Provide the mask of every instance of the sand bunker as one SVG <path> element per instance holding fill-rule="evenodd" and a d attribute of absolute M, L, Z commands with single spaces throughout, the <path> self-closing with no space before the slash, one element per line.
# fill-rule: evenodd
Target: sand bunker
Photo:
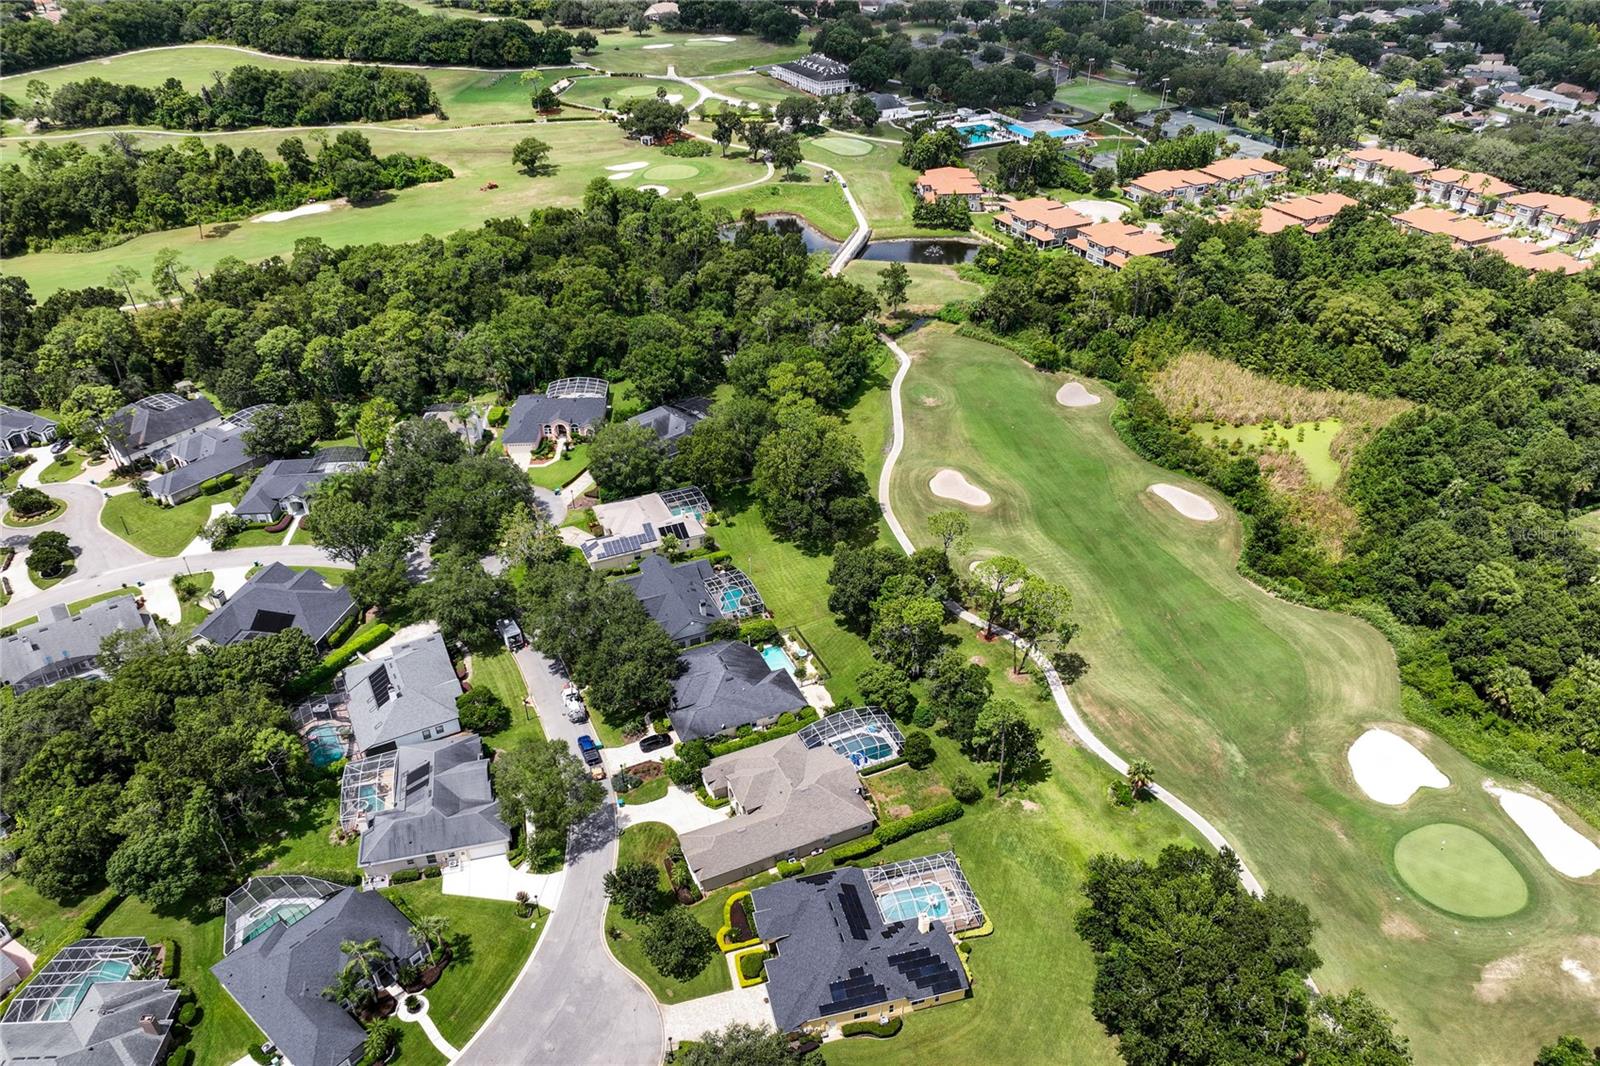
<path fill-rule="evenodd" d="M 652 164 L 648 161 L 632 161 L 632 162 L 610 165 L 606 166 L 604 169 L 611 172 L 620 172 L 624 174 L 649 167 Z"/>
<path fill-rule="evenodd" d="M 988 492 L 969 482 L 963 473 L 949 469 L 941 469 L 930 479 L 929 486 L 934 495 L 971 506 L 980 507 L 988 506 L 992 501 Z"/>
<path fill-rule="evenodd" d="M 289 220 L 300 217 L 328 212 L 332 210 L 333 204 L 326 202 L 321 202 L 302 206 L 288 211 L 276 211 L 265 213 L 254 218 L 250 221 L 258 223 L 275 223 Z"/>
<path fill-rule="evenodd" d="M 1055 394 L 1055 400 L 1059 405 L 1067 407 L 1086 407 L 1096 405 L 1101 402 L 1100 397 L 1087 390 L 1085 386 L 1078 382 L 1074 381 L 1063 384 Z"/>
<path fill-rule="evenodd" d="M 656 184 L 644 184 L 638 187 L 646 191 L 652 191 L 662 196 L 666 196 L 669 191 L 667 186 Z"/>
<path fill-rule="evenodd" d="M 713 36 L 711 37 L 706 37 L 690 39 L 687 43 L 693 44 L 712 43 L 733 43 L 738 39 L 731 36 Z"/>
<path fill-rule="evenodd" d="M 1495 796 L 1506 813 L 1518 826 L 1552 867 L 1566 876 L 1577 878 L 1590 876 L 1600 870 L 1600 847 L 1566 823 L 1547 802 L 1532 796 L 1498 787 L 1486 780 L 1483 785 L 1484 790 Z"/>
<path fill-rule="evenodd" d="M 1377 802 L 1390 805 L 1404 804 L 1420 788 L 1447 788 L 1450 783 L 1448 777 L 1438 770 L 1428 757 L 1408 741 L 1387 730 L 1374 728 L 1368 730 L 1351 745 L 1347 757 L 1357 784 L 1367 796 Z"/>
<path fill-rule="evenodd" d="M 654 44 L 642 46 L 644 50 L 652 50 L 667 49 L 673 47 L 673 43 L 657 43 L 659 44 Z"/>
<path fill-rule="evenodd" d="M 1219 516 L 1217 509 L 1212 503 L 1194 492 L 1170 484 L 1158 483 L 1149 487 L 1149 491 L 1163 500 L 1171 506 L 1182 516 L 1198 522 L 1208 522 L 1216 520 Z"/>

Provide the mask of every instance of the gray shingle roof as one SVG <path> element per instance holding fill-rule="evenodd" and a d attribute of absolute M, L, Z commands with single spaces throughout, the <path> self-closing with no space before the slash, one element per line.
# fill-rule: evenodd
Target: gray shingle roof
<path fill-rule="evenodd" d="M 509 414 L 501 442 L 507 445 L 525 444 L 537 446 L 543 438 L 543 426 L 557 422 L 563 422 L 582 432 L 588 432 L 605 420 L 608 400 L 603 396 L 586 396 L 552 397 L 540 394 L 530 394 L 517 397 Z"/>
<path fill-rule="evenodd" d="M 719 794 L 726 787 L 742 812 L 731 819 L 681 834 L 681 844 L 686 861 L 702 884 L 722 884 L 727 875 L 756 863 L 804 853 L 824 842 L 841 843 L 870 831 L 876 823 L 869 804 L 860 794 L 860 782 L 852 762 L 829 747 L 808 748 L 799 737 L 789 736 L 713 759 L 703 772 L 707 788 Z"/>
<path fill-rule="evenodd" d="M 349 889 L 327 898 L 307 916 L 292 924 L 277 923 L 212 966 L 213 974 L 266 1035 L 295 1066 L 335 1066 L 358 1053 L 367 1033 L 344 1008 L 322 996 L 322 990 L 332 984 L 347 961 L 340 942 L 376 938 L 393 958 L 408 959 L 417 951 L 409 932 L 410 922 L 382 894 Z"/>
<path fill-rule="evenodd" d="M 820 53 L 812 53 L 800 58 L 775 65 L 810 79 L 823 82 L 848 80 L 849 70 L 847 65 Z"/>
<path fill-rule="evenodd" d="M 344 587 L 331 588 L 320 574 L 312 570 L 296 571 L 280 563 L 272 563 L 258 572 L 224 604 L 206 618 L 194 632 L 194 638 L 208 640 L 217 645 L 228 645 L 241 640 L 283 631 L 291 626 L 303 630 L 315 642 L 321 642 L 354 608 L 352 597 Z"/>
<path fill-rule="evenodd" d="M 309 458 L 277 460 L 266 465 L 256 477 L 235 509 L 235 513 L 241 515 L 277 515 L 282 501 L 290 497 L 304 499 L 314 486 L 334 473 L 353 465 L 365 465 L 368 456 L 360 448 L 335 448 L 324 450 Z"/>
<path fill-rule="evenodd" d="M 455 724 L 449 733 L 459 729 L 456 701 L 462 690 L 442 636 L 435 634 L 394 647 L 388 656 L 350 666 L 344 673 L 351 723 L 359 749 L 367 751 L 431 727 Z"/>
<path fill-rule="evenodd" d="M 0 405 L 0 444 L 3 444 L 13 436 L 20 434 L 27 437 L 48 437 L 58 424 L 51 420 L 21 409 L 5 405 Z"/>
<path fill-rule="evenodd" d="M 70 1014 L 58 1020 L 17 1020 L 11 1010 L 7 1012 L 8 1020 L 0 1023 L 0 1062 L 66 1066 L 150 1066 L 158 1060 L 180 993 L 164 980 L 106 980 L 93 981 L 71 1007 Z M 72 972 L 53 978 L 51 972 L 54 962 L 44 965 L 34 982 L 58 980 L 60 999 L 50 1007 L 70 1003 L 78 977 Z M 87 937 L 72 944 L 70 949 L 83 949 L 98 959 L 97 944 L 145 943 L 140 937 L 121 941 Z M 140 1020 L 146 1014 L 157 1020 L 159 1033 L 145 1033 Z M 126 957 L 114 951 L 102 957 L 108 960 Z"/>
<path fill-rule="evenodd" d="M 173 457 L 183 460 L 184 464 L 152 479 L 149 486 L 153 496 L 162 497 L 185 492 L 213 478 L 248 468 L 255 462 L 245 449 L 244 428 L 225 424 L 196 431 L 182 440 L 172 450 Z"/>
<path fill-rule="evenodd" d="M 132 593 L 85 606 L 77 615 L 71 615 L 63 604 L 51 607 L 42 620 L 0 640 L 0 680 L 13 685 L 18 692 L 92 671 L 101 642 L 105 636 L 122 629 L 144 629 L 155 633 L 155 625 L 150 617 L 139 610 Z"/>
<path fill-rule="evenodd" d="M 916 923 L 885 923 L 862 870 L 844 866 L 824 873 L 788 879 L 752 891 L 756 925 L 763 940 L 776 945 L 776 955 L 765 960 L 768 996 L 779 1031 L 792 1031 L 820 1017 L 863 1010 L 905 998 L 913 1001 L 970 987 L 950 934 L 937 922 L 926 933 L 919 932 Z"/>
<path fill-rule="evenodd" d="M 171 394 L 159 394 L 139 400 L 119 410 L 105 424 L 106 435 L 122 447 L 136 449 L 155 443 L 219 418 L 220 414 L 207 398 L 184 400 Z"/>
<path fill-rule="evenodd" d="M 509 840 L 511 832 L 499 817 L 499 803 L 494 799 L 481 739 L 473 734 L 396 748 L 396 779 L 397 807 L 372 815 L 370 827 L 360 837 L 359 864 L 365 866 L 459 850 Z"/>
<path fill-rule="evenodd" d="M 693 643 L 703 638 L 711 623 L 722 617 L 704 584 L 714 576 L 713 568 L 704 560 L 694 560 L 674 565 L 660 555 L 649 555 L 641 559 L 639 572 L 621 579 L 635 594 L 649 615 L 678 643 Z"/>
<path fill-rule="evenodd" d="M 679 440 L 690 432 L 694 426 L 708 416 L 712 400 L 706 397 L 694 397 L 652 408 L 629 419 L 630 424 L 646 426 L 654 432 L 667 455 L 676 455 Z"/>
<path fill-rule="evenodd" d="M 674 684 L 674 706 L 669 715 L 681 739 L 703 738 L 742 725 L 750 725 L 805 706 L 805 701 L 792 677 L 784 670 L 771 670 L 759 652 L 737 641 L 721 641 L 689 649 L 682 657 L 685 669 Z"/>

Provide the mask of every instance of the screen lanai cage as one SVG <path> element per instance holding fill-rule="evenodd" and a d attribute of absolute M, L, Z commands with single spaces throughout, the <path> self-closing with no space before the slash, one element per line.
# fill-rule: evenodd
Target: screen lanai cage
<path fill-rule="evenodd" d="M 730 567 L 715 572 L 705 583 L 705 587 L 719 613 L 726 618 L 743 618 L 756 616 L 765 612 L 766 607 L 751 579 L 742 571 L 736 568 Z"/>
<path fill-rule="evenodd" d="M 806 747 L 814 749 L 826 745 L 849 760 L 860 771 L 897 757 L 904 746 L 904 738 L 889 716 L 884 711 L 870 708 L 835 710 L 797 733 Z"/>
<path fill-rule="evenodd" d="M 397 752 L 392 751 L 348 762 L 341 778 L 340 809 L 340 825 L 345 828 L 364 827 L 374 813 L 393 808 L 396 802 L 396 778 Z"/>
<path fill-rule="evenodd" d="M 869 886 L 886 922 L 915 921 L 922 917 L 943 922 L 952 934 L 982 926 L 986 918 L 954 852 L 935 854 L 871 867 L 864 871 Z"/>
<path fill-rule="evenodd" d="M 92 937 L 80 940 L 62 949 L 14 996 L 0 1020 L 7 1023 L 68 1021 L 92 986 L 99 983 L 146 979 L 158 976 L 157 953 L 143 937 Z"/>
<path fill-rule="evenodd" d="M 224 953 L 232 952 L 278 924 L 292 925 L 308 915 L 329 897 L 343 890 L 345 886 L 305 875 L 279 875 L 252 878 L 226 898 Z"/>
<path fill-rule="evenodd" d="M 545 395 L 552 398 L 608 397 L 609 383 L 603 379 L 592 377 L 572 377 L 552 381 L 546 386 Z"/>

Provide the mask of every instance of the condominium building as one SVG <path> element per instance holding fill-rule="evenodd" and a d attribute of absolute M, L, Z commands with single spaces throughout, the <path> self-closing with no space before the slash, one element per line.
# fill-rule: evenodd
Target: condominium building
<path fill-rule="evenodd" d="M 1525 227 L 1542 236 L 1555 237 L 1561 244 L 1593 235 L 1600 230 L 1600 207 L 1578 198 L 1555 194 L 1529 192 L 1506 197 L 1494 207 L 1493 220 L 1499 224 Z"/>
<path fill-rule="evenodd" d="M 1374 147 L 1354 150 L 1340 155 L 1332 163 L 1336 176 L 1377 184 L 1387 184 L 1392 174 L 1402 173 L 1415 184 L 1422 184 L 1428 174 L 1437 169 L 1433 161 L 1404 151 Z"/>
<path fill-rule="evenodd" d="M 1082 227 L 1092 224 L 1092 220 L 1069 207 L 1046 197 L 1036 197 L 1005 204 L 995 216 L 995 223 L 998 228 L 1016 238 L 1028 242 L 1041 249 L 1060 247 L 1077 234 Z"/>
<path fill-rule="evenodd" d="M 1067 246 L 1093 263 L 1120 269 L 1131 259 L 1138 256 L 1166 257 L 1175 249 L 1175 245 L 1140 227 L 1121 222 L 1105 222 L 1084 227 L 1077 236 L 1067 241 Z"/>
<path fill-rule="evenodd" d="M 931 169 L 918 176 L 914 183 L 915 192 L 923 201 L 931 203 L 948 196 L 955 196 L 964 198 L 970 211 L 981 211 L 983 188 L 980 181 L 973 171 L 967 168 L 950 166 Z"/>
<path fill-rule="evenodd" d="M 1394 215 L 1390 218 L 1404 231 L 1409 232 L 1447 236 L 1456 248 L 1467 248 L 1488 244 L 1505 236 L 1500 231 L 1476 218 L 1464 217 L 1436 207 L 1417 207 Z"/>
<path fill-rule="evenodd" d="M 1340 211 L 1357 203 L 1354 199 L 1339 193 L 1325 193 L 1295 197 L 1270 203 L 1261 210 L 1258 223 L 1259 232 L 1270 235 L 1292 227 L 1303 227 L 1308 234 L 1322 233 Z"/>
<path fill-rule="evenodd" d="M 1490 212 L 1496 201 L 1519 192 L 1517 187 L 1492 175 L 1453 168 L 1442 168 L 1427 175 L 1426 195 L 1429 200 L 1465 214 L 1476 216 Z"/>

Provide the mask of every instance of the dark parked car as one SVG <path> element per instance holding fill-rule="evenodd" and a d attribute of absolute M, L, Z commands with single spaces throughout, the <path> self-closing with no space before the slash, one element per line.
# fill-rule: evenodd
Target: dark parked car
<path fill-rule="evenodd" d="M 70 439 L 63 438 L 57 440 L 51 445 L 50 450 L 51 454 L 59 455 L 68 449 L 71 445 Z"/>
<path fill-rule="evenodd" d="M 658 733 L 647 736 L 640 741 L 640 748 L 642 752 L 652 752 L 671 745 L 673 740 L 669 734 Z"/>

